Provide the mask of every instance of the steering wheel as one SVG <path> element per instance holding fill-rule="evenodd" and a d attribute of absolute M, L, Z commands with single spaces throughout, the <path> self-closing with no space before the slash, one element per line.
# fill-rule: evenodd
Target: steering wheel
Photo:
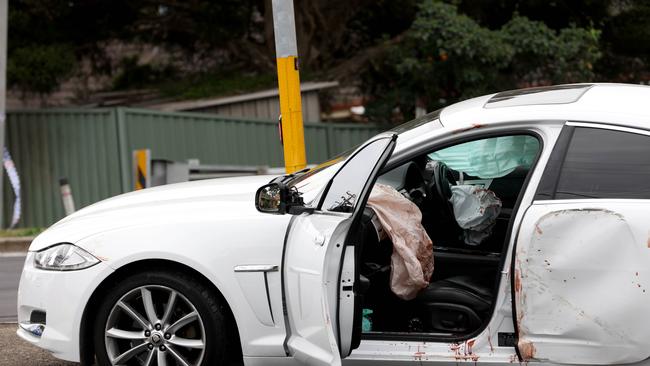
<path fill-rule="evenodd" d="M 456 186 L 456 181 L 451 169 L 443 162 L 439 161 L 436 161 L 431 164 L 432 175 L 431 190 L 438 198 L 441 208 L 446 216 L 453 219 L 454 215 L 453 208 L 450 199 L 452 195 L 451 186 Z"/>
<path fill-rule="evenodd" d="M 408 168 L 405 179 L 405 186 L 404 188 L 408 194 L 408 198 L 418 206 L 420 210 L 424 210 L 428 207 L 430 203 L 428 203 L 432 195 L 430 188 L 425 179 L 423 171 L 415 164 L 411 163 Z"/>

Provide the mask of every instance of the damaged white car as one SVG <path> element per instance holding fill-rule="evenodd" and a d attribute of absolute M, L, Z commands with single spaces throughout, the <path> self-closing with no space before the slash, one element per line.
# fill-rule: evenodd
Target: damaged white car
<path fill-rule="evenodd" d="M 522 362 L 553 364 L 602 364 L 649 363 L 650 317 L 644 315 L 650 303 L 650 87 L 628 85 L 576 84 L 505 92 L 464 101 L 395 128 L 324 164 L 292 175 L 223 179 L 177 184 L 126 194 L 92 205 L 58 222 L 32 242 L 22 275 L 18 298 L 19 336 L 65 360 L 106 365 L 214 365 L 227 363 L 253 365 L 372 365 L 451 364 L 469 362 L 495 365 Z"/>

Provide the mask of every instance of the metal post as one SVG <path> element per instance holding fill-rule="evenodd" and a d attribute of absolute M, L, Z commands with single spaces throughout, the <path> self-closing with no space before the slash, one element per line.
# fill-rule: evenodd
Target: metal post
<path fill-rule="evenodd" d="M 70 215 L 76 211 L 73 197 L 70 185 L 67 178 L 60 178 L 59 182 L 60 186 L 60 191 L 65 214 L 66 216 Z"/>
<path fill-rule="evenodd" d="M 273 17 L 280 102 L 282 141 L 283 139 L 285 167 L 288 174 L 303 169 L 306 165 L 306 158 L 304 138 L 304 131 L 302 117 L 298 58 L 294 15 L 293 0 L 272 0 Z"/>
<path fill-rule="evenodd" d="M 7 52 L 8 13 L 8 0 L 0 0 L 0 154 L 4 154 L 5 144 L 6 106 L 6 74 Z M 0 227 L 4 227 L 3 212 L 4 201 L 3 198 L 3 171 L 2 164 L 0 164 Z"/>

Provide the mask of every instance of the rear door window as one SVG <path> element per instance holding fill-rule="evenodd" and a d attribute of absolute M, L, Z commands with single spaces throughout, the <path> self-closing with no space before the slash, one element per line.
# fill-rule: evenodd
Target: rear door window
<path fill-rule="evenodd" d="M 606 198 L 617 198 L 650 199 L 650 136 L 626 132 L 604 129 L 577 127 L 572 135 L 560 173 L 555 194 L 555 199 Z"/>

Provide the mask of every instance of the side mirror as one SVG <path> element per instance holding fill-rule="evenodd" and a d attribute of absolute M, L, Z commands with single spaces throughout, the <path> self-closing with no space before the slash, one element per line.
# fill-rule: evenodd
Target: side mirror
<path fill-rule="evenodd" d="M 255 199 L 255 203 L 257 210 L 264 213 L 285 214 L 286 212 L 286 205 L 287 189 L 285 185 L 280 183 L 270 183 L 259 188 L 256 193 Z"/>
<path fill-rule="evenodd" d="M 294 189 L 291 189 L 281 182 L 273 182 L 258 188 L 255 198 L 255 203 L 257 210 L 264 213 L 281 214 L 287 213 L 297 215 L 306 212 L 310 213 L 314 211 L 314 209 L 309 207 L 305 207 L 304 202 L 301 196 L 301 193 Z"/>

